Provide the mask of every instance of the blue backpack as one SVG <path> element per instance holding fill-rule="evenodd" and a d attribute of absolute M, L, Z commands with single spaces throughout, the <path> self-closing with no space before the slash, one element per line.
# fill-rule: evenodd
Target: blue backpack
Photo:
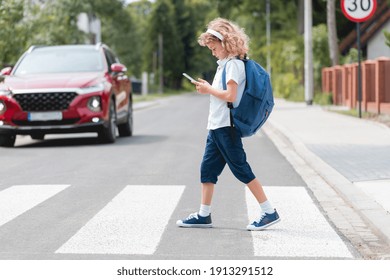
<path fill-rule="evenodd" d="M 233 104 L 229 102 L 228 106 L 230 109 L 230 118 L 231 126 L 236 128 L 240 133 L 240 137 L 247 137 L 256 133 L 269 117 L 274 105 L 273 93 L 269 75 L 264 68 L 254 61 L 249 59 L 243 61 L 245 65 L 246 79 L 246 83 L 242 98 L 239 104 L 236 108 L 233 108 Z M 223 89 L 227 90 L 226 81 L 226 63 L 222 73 L 222 79 Z"/>

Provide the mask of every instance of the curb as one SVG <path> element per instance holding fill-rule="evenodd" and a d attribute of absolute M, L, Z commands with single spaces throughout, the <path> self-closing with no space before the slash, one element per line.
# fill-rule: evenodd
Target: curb
<path fill-rule="evenodd" d="M 271 119 L 269 119 L 264 127 L 264 131 L 273 142 L 277 141 L 273 131 L 285 137 L 288 141 L 287 145 L 297 153 L 306 163 L 309 166 L 351 207 L 372 227 L 374 231 L 380 234 L 384 239 L 387 244 L 390 244 L 390 217 L 385 209 L 356 186 L 348 180 L 336 170 L 323 161 L 322 159 L 307 148 L 303 142 L 297 136 L 282 125 Z"/>

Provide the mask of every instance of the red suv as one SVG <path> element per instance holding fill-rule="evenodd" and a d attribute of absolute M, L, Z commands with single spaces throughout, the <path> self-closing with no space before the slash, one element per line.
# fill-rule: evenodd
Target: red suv
<path fill-rule="evenodd" d="M 103 44 L 95 45 L 33 46 L 20 58 L 14 68 L 7 67 L 1 70 L 0 95 L 0 146 L 13 147 L 17 135 L 30 135 L 34 139 L 43 139 L 46 134 L 58 133 L 97 132 L 99 140 L 106 143 L 115 143 L 117 127 L 120 136 L 131 136 L 133 131 L 133 118 L 131 84 L 126 74 L 127 69 L 118 59 L 108 47 Z"/>

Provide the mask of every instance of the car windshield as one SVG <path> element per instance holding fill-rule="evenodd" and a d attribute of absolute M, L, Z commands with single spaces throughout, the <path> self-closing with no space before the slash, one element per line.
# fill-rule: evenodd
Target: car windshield
<path fill-rule="evenodd" d="M 38 48 L 25 56 L 15 71 L 13 75 L 22 75 L 44 73 L 58 73 L 81 72 L 94 72 L 103 70 L 103 62 L 98 50 L 87 48 Z"/>

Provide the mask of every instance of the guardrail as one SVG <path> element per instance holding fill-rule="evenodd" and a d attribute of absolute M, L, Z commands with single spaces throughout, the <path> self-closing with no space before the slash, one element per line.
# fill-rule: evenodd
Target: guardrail
<path fill-rule="evenodd" d="M 367 60 L 361 63 L 362 79 L 362 110 L 367 112 L 378 113 L 383 113 L 390 114 L 390 58 L 386 57 L 380 57 L 374 60 Z M 333 104 L 347 106 L 350 108 L 357 108 L 358 104 L 358 63 L 341 65 L 330 67 L 326 67 L 322 69 L 322 91 L 324 92 L 331 93 L 333 98 Z"/>

